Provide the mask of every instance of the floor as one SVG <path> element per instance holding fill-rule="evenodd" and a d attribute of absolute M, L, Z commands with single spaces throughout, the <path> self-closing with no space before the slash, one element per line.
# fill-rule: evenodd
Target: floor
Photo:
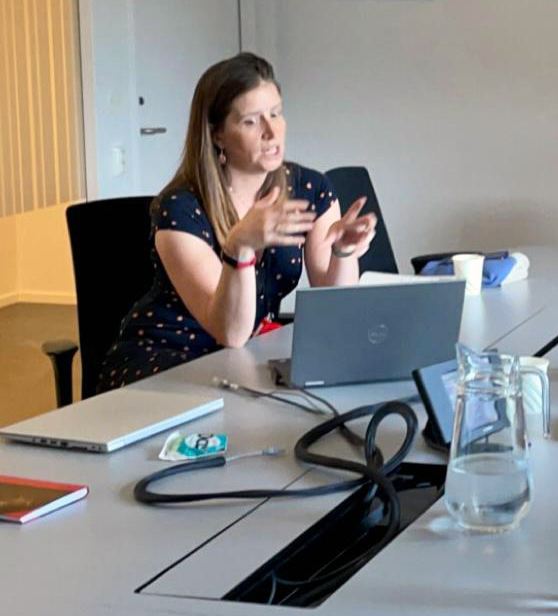
<path fill-rule="evenodd" d="M 75 306 L 21 303 L 0 308 L 0 426 L 4 426 L 19 420 L 51 410 L 56 407 L 53 373 L 49 358 L 40 351 L 42 343 L 49 340 L 62 339 L 78 340 L 77 327 L 77 312 Z M 79 398 L 81 365 L 78 353 L 74 359 L 73 368 L 73 377 L 74 399 Z"/>

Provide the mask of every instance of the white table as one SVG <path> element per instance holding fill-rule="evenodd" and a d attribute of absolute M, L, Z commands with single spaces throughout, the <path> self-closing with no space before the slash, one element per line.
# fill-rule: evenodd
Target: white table
<path fill-rule="evenodd" d="M 166 433 L 111 454 L 87 454 L 0 442 L 1 473 L 89 484 L 91 492 L 87 499 L 25 526 L 0 525 L 0 595 L 3 615 L 55 614 L 62 616 L 80 614 L 211 614 L 236 616 L 280 610 L 279 614 L 305 613 L 300 609 L 214 601 L 337 504 L 345 495 L 267 502 L 249 502 L 165 508 L 144 507 L 133 500 L 132 490 L 136 480 L 162 467 L 156 456 Z M 452 528 L 441 501 L 433 506 L 320 607 L 318 614 L 502 614 L 558 611 L 556 563 L 558 539 L 553 529 L 558 496 L 553 488 L 558 460 L 558 422 L 553 420 L 553 439 L 544 442 L 537 417 L 531 431 L 536 496 L 530 513 L 517 531 L 501 536 L 467 535 Z M 551 324 L 556 298 L 552 264 L 557 262 L 558 250 L 539 251 L 529 279 L 467 299 L 461 339 L 479 348 L 497 343 L 501 349 L 524 353 L 523 343 L 534 331 L 540 337 Z M 265 360 L 290 354 L 290 327 L 252 340 L 244 350 L 225 350 L 130 386 L 129 391 L 179 392 L 187 389 L 213 393 L 212 377 L 216 375 L 257 388 L 271 388 Z M 280 403 L 252 399 L 224 390 L 225 409 L 195 422 L 195 431 L 227 432 L 231 441 L 230 454 L 273 444 L 291 448 L 298 437 L 316 423 L 317 418 Z M 324 472 L 301 466 L 291 454 L 279 459 L 252 458 L 223 467 L 172 479 L 168 488 L 191 492 L 248 487 L 283 487 L 289 484 L 314 485 L 324 481 Z M 322 389 L 318 392 L 343 409 L 414 393 L 413 384 L 407 381 Z M 401 424 L 391 419 L 379 442 L 387 456 L 397 445 Z M 442 455 L 427 449 L 420 436 L 409 459 L 427 462 L 443 462 Z M 319 446 L 349 455 L 343 441 L 333 436 Z M 114 392 L 96 397 L 98 405 L 111 405 Z M 138 593 L 134 591 L 175 563 L 179 563 Z M 415 406 L 422 427 L 426 418 L 420 405 Z"/>

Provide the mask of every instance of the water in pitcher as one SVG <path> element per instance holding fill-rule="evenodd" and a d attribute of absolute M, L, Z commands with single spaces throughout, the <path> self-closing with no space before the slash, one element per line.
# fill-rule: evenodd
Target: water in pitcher
<path fill-rule="evenodd" d="M 523 458 L 486 453 L 468 455 L 452 460 L 448 468 L 446 480 L 446 504 L 449 511 L 456 521 L 462 526 L 487 532 L 502 532 L 515 527 L 528 511 L 532 495 L 532 480 L 528 462 Z"/>

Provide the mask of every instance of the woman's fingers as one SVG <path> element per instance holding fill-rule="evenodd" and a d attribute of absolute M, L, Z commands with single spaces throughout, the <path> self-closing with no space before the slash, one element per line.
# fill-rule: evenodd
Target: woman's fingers
<path fill-rule="evenodd" d="M 343 243 L 348 242 L 355 243 L 355 238 L 364 238 L 369 232 L 374 230 L 376 225 L 377 219 L 373 214 L 368 214 L 358 218 L 352 222 L 345 222 L 342 228 L 342 235 L 341 239 Z"/>
<path fill-rule="evenodd" d="M 309 200 L 297 199 L 289 199 L 284 202 L 281 207 L 282 211 L 287 213 L 290 212 L 302 212 L 307 211 L 309 204 Z"/>
<path fill-rule="evenodd" d="M 279 197 L 280 191 L 279 187 L 274 186 L 269 192 L 255 203 L 254 207 L 260 208 L 264 208 L 268 207 L 272 205 L 276 202 L 278 197 Z"/>
<path fill-rule="evenodd" d="M 274 231 L 278 234 L 296 234 L 305 233 L 311 230 L 314 224 L 316 217 L 316 213 L 303 210 L 294 207 L 290 207 L 282 210 L 275 220 L 274 227 Z M 305 202 L 299 201 L 299 205 Z"/>
<path fill-rule="evenodd" d="M 316 211 L 308 211 L 309 201 L 300 199 L 291 199 L 277 204 L 278 190 L 273 189 L 269 194 L 258 201 L 256 205 L 252 225 L 256 234 L 259 227 L 260 239 L 257 243 L 262 246 L 279 245 L 299 245 L 305 242 L 305 234 L 312 230 L 316 216 Z"/>
<path fill-rule="evenodd" d="M 364 206 L 367 200 L 367 196 L 362 196 L 354 201 L 352 205 L 348 209 L 342 218 L 342 220 L 349 222 L 355 221 L 357 218 L 360 212 Z"/>
<path fill-rule="evenodd" d="M 273 228 L 274 232 L 279 235 L 288 235 L 306 233 L 310 231 L 313 227 L 316 216 L 314 212 L 292 212 L 277 218 Z"/>
<path fill-rule="evenodd" d="M 290 222 L 309 221 L 314 221 L 316 218 L 316 213 L 307 211 L 292 211 L 281 214 L 278 218 L 279 220 L 284 221 Z"/>
<path fill-rule="evenodd" d="M 302 235 L 282 235 L 278 236 L 273 245 L 276 246 L 300 246 L 306 243 L 306 236 Z"/>
<path fill-rule="evenodd" d="M 355 256 L 359 257 L 366 253 L 376 233 L 375 224 L 369 228 L 367 232 L 360 239 L 356 244 L 355 251 Z"/>
<path fill-rule="evenodd" d="M 277 224 L 274 228 L 275 234 L 280 235 L 290 235 L 295 234 L 306 233 L 310 231 L 313 227 L 314 223 L 312 221 L 308 222 L 281 222 Z"/>
<path fill-rule="evenodd" d="M 330 230 L 330 238 L 338 249 L 343 252 L 354 253 L 356 257 L 359 257 L 367 251 L 371 241 L 375 234 L 375 230 L 377 219 L 374 214 L 367 214 L 350 221 L 343 218 L 335 224 L 333 231 Z"/>

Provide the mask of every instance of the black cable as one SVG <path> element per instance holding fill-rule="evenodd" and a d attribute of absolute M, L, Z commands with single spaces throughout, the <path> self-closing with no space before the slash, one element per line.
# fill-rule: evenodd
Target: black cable
<path fill-rule="evenodd" d="M 556 336 L 546 344 L 540 349 L 533 354 L 534 357 L 542 357 L 545 355 L 555 347 L 558 345 L 558 336 Z"/>
<path fill-rule="evenodd" d="M 319 584 L 313 588 L 309 588 L 306 592 L 299 595 L 290 601 L 290 606 L 302 606 L 309 607 L 309 603 L 323 595 L 325 593 L 341 586 L 377 553 L 378 553 L 392 540 L 393 536 L 391 532 L 386 532 L 380 541 L 357 557 L 335 569 L 325 574 L 313 576 L 307 580 L 288 580 L 273 574 L 274 578 L 274 585 L 273 596 L 275 596 L 278 584 L 294 587 L 298 589 Z"/>
<path fill-rule="evenodd" d="M 277 588 L 277 580 L 275 574 L 272 572 L 270 576 L 271 582 L 271 589 L 270 594 L 268 598 L 267 603 L 269 605 L 273 604 L 273 600 L 274 600 Z"/>
<path fill-rule="evenodd" d="M 361 447 L 364 445 L 364 441 L 362 437 L 351 430 L 343 423 L 338 428 L 341 433 L 350 444 L 354 446 Z M 339 415 L 338 410 L 327 400 L 303 388 L 298 389 L 306 395 L 319 401 L 332 411 L 335 417 Z"/>
<path fill-rule="evenodd" d="M 348 412 L 342 413 L 311 429 L 298 440 L 295 446 L 295 455 L 299 460 L 316 465 L 362 473 L 366 470 L 366 475 L 372 469 L 360 463 L 310 452 L 309 447 L 322 437 L 336 428 L 343 423 L 372 414 L 365 439 L 365 455 L 367 464 L 374 464 L 376 447 L 374 441 L 378 427 L 382 420 L 390 414 L 398 414 L 403 418 L 406 424 L 406 431 L 405 438 L 399 449 L 385 465 L 379 468 L 383 471 L 384 467 L 389 472 L 401 463 L 411 446 L 418 426 L 416 416 L 409 406 L 399 401 L 392 401 L 385 403 L 362 406 Z"/>
<path fill-rule="evenodd" d="M 409 407 L 401 402 L 395 401 L 379 405 L 374 417 L 375 421 L 370 421 L 367 430 L 365 440 L 365 452 L 368 464 L 376 464 L 382 455 L 375 445 L 375 438 L 378 426 L 385 417 L 392 414 L 398 414 L 402 416 L 406 423 L 407 428 L 405 440 L 399 449 L 386 464 L 380 463 L 378 470 L 386 475 L 393 471 L 402 461 L 411 446 L 417 427 L 416 417 L 413 412 L 409 413 Z M 399 502 L 396 495 L 396 516 L 390 511 L 390 520 L 383 538 L 368 550 L 349 562 L 326 574 L 314 577 L 309 580 L 288 580 L 275 576 L 275 581 L 282 584 L 301 587 L 305 585 L 320 583 L 320 590 L 322 586 L 329 587 L 331 581 L 338 584 L 340 574 L 349 577 L 364 563 L 368 561 L 375 552 L 379 552 L 393 537 L 399 529 Z M 295 453 L 299 459 L 323 466 L 328 466 L 334 468 L 342 468 L 338 463 L 339 459 L 310 453 L 307 448 L 322 436 L 323 423 L 306 434 L 299 440 L 295 449 Z M 356 418 L 366 415 L 369 408 L 365 406 L 351 411 L 352 418 Z M 388 479 L 382 476 L 392 489 L 393 487 Z M 343 467 L 347 470 L 355 470 L 352 468 Z M 300 446 L 298 454 L 296 448 Z M 388 504 L 392 505 L 391 498 Z"/>
<path fill-rule="evenodd" d="M 285 490 L 271 489 L 259 489 L 187 494 L 183 493 L 173 494 L 158 493 L 150 490 L 149 486 L 159 480 L 177 474 L 226 464 L 226 458 L 220 456 L 181 463 L 155 472 L 140 480 L 134 488 L 134 496 L 140 503 L 153 504 L 187 503 L 219 499 L 262 498 L 323 495 L 353 489 L 368 481 L 378 484 L 390 501 L 395 492 L 391 484 L 382 473 L 367 465 L 347 460 L 311 453 L 307 448 L 326 434 L 348 421 L 368 415 L 372 415 L 367 432 L 365 447 L 365 456 L 368 464 L 372 465 L 378 460 L 374 440 L 379 423 L 388 415 L 395 412 L 403 416 L 406 422 L 407 430 L 403 444 L 385 466 L 391 468 L 402 460 L 410 448 L 416 431 L 417 421 L 414 412 L 405 404 L 394 402 L 363 407 L 338 415 L 315 427 L 300 438 L 295 447 L 295 454 L 298 459 L 316 465 L 342 470 L 346 470 L 362 475 L 359 479 L 337 482 L 324 486 L 309 488 Z"/>
<path fill-rule="evenodd" d="M 353 489 L 367 483 L 371 485 L 366 497 L 372 509 L 372 501 L 377 497 L 384 507 L 386 522 L 385 531 L 382 539 L 359 556 L 329 572 L 306 580 L 293 581 L 280 578 L 273 573 L 271 579 L 271 593 L 267 603 L 273 603 L 279 583 L 290 586 L 304 587 L 314 586 L 295 598 L 295 605 L 306 605 L 334 587 L 338 587 L 375 554 L 380 551 L 398 532 L 400 524 L 400 506 L 398 496 L 391 482 L 386 476 L 401 463 L 412 445 L 418 426 L 416 416 L 411 408 L 401 400 L 363 406 L 341 414 L 331 403 L 302 389 L 305 394 L 318 400 L 333 411 L 334 417 L 311 429 L 298 440 L 294 448 L 295 455 L 300 461 L 319 466 L 357 473 L 359 478 L 311 488 L 283 490 L 271 489 L 259 489 L 193 494 L 169 494 L 153 492 L 149 489 L 151 484 L 164 478 L 189 471 L 226 465 L 226 457 L 220 456 L 181 463 L 153 473 L 139 481 L 134 488 L 135 499 L 150 505 L 195 502 L 219 499 L 262 498 L 322 495 Z M 321 438 L 335 429 L 345 429 L 343 435 L 353 444 L 357 444 L 346 433 L 358 438 L 358 443 L 364 446 L 365 464 L 357 462 L 310 452 L 309 448 Z M 387 462 L 383 462 L 383 456 L 375 441 L 379 425 L 388 415 L 397 414 L 404 419 L 406 426 L 405 437 L 399 449 Z M 351 431 L 344 425 L 348 422 L 366 416 L 371 416 L 364 439 Z M 240 386 L 234 386 L 252 395 L 268 397 L 307 410 L 306 406 L 270 393 L 261 392 Z"/>
<path fill-rule="evenodd" d="M 381 472 L 388 474 L 394 470 L 402 461 L 411 445 L 417 429 L 416 416 L 408 413 L 409 407 L 401 402 L 394 401 L 383 405 L 377 405 L 378 408 L 374 417 L 378 420 L 369 422 L 364 441 L 367 463 L 378 467 Z M 315 576 L 307 580 L 286 580 L 273 573 L 273 592 L 267 603 L 271 603 L 276 593 L 277 583 L 298 588 L 318 584 L 318 586 L 309 590 L 295 598 L 291 605 L 308 605 L 308 601 L 332 588 L 342 585 L 349 578 L 376 553 L 385 547 L 397 532 L 399 527 L 399 503 L 397 499 L 397 512 L 390 512 L 390 521 L 382 539 L 369 549 L 352 560 L 325 574 Z M 381 451 L 376 447 L 375 440 L 377 429 L 382 419 L 393 413 L 400 414 L 406 422 L 407 428 L 405 440 L 396 454 L 384 466 Z M 324 457 L 308 453 L 308 447 L 323 435 L 322 424 L 302 437 L 295 448 L 295 454 L 301 459 L 316 464 L 338 468 L 337 458 L 333 464 Z M 351 412 L 354 419 L 367 414 L 367 407 L 361 407 Z M 308 392 L 304 392 L 320 400 L 324 400 Z"/>
<path fill-rule="evenodd" d="M 318 599 L 325 593 L 342 585 L 360 568 L 361 564 L 356 564 L 353 569 L 348 570 L 338 575 L 334 578 L 324 581 L 318 586 L 296 596 L 290 602 L 290 606 L 302 606 L 309 607 L 309 604 Z M 385 544 L 381 546 L 384 547 Z"/>
<path fill-rule="evenodd" d="M 360 463 L 311 453 L 306 449 L 322 436 L 335 429 L 344 422 L 372 414 L 371 423 L 375 424 L 381 422 L 389 413 L 384 412 L 375 414 L 386 405 L 378 404 L 371 406 L 365 406 L 336 416 L 314 428 L 301 437 L 295 447 L 295 455 L 299 459 L 316 465 L 355 472 L 362 476 L 358 479 L 348 480 L 311 488 L 286 490 L 270 489 L 259 489 L 193 494 L 170 494 L 151 492 L 149 485 L 164 478 L 185 472 L 223 465 L 227 462 L 223 456 L 219 456 L 181 463 L 155 472 L 139 481 L 134 488 L 135 498 L 140 502 L 151 504 L 185 503 L 219 499 L 262 498 L 293 496 L 310 496 L 328 494 L 353 489 L 369 480 L 377 483 L 389 492 L 388 483 L 381 473 Z M 406 455 L 416 431 L 416 417 L 411 409 L 405 405 L 399 403 L 414 420 L 413 429 L 410 421 L 407 421 L 407 432 L 403 445 L 391 460 L 400 460 Z M 365 453 L 367 460 L 374 461 L 374 451 Z M 369 447 L 376 448 L 371 439 L 366 439 Z M 371 434 L 376 433 L 377 425 Z"/>
<path fill-rule="evenodd" d="M 218 466 L 222 466 L 227 462 L 223 456 L 218 456 L 211 458 L 182 463 L 154 473 L 140 480 L 134 488 L 134 497 L 140 502 L 151 505 L 181 503 L 188 503 L 220 499 L 258 499 L 293 496 L 311 496 L 324 495 L 359 487 L 363 482 L 363 478 L 335 483 L 312 488 L 285 490 L 275 489 L 250 489 L 233 491 L 184 494 L 186 493 L 170 494 L 152 492 L 148 486 L 164 478 L 189 471 Z"/>
<path fill-rule="evenodd" d="M 285 398 L 274 392 L 267 392 L 255 390 L 245 386 L 234 384 L 234 386 L 227 385 L 228 388 L 245 392 L 252 396 L 257 398 L 264 397 L 272 399 L 283 403 L 288 404 L 314 414 L 323 414 L 318 410 L 298 402 Z"/>
<path fill-rule="evenodd" d="M 293 406 L 314 414 L 321 414 L 321 412 L 305 405 L 285 398 L 274 391 L 267 392 L 230 382 L 226 379 L 221 379 L 214 377 L 214 383 L 225 388 L 246 393 L 256 398 L 263 397 L 282 402 Z M 315 399 L 331 411 L 334 416 L 340 415 L 339 412 L 335 406 L 325 398 L 319 396 L 305 388 L 298 388 L 294 387 L 290 390 L 299 392 L 307 397 Z M 341 433 L 350 444 L 357 447 L 361 447 L 365 444 L 362 437 L 354 432 L 343 423 L 338 428 Z M 408 404 L 421 401 L 420 397 L 416 394 L 399 399 L 399 401 Z"/>
<path fill-rule="evenodd" d="M 342 424 L 339 428 L 341 432 L 348 442 L 356 446 L 364 446 L 364 439 Z M 331 410 L 334 415 L 338 415 L 339 413 L 337 409 L 326 399 L 317 395 L 305 388 L 296 388 L 296 390 L 318 401 Z M 420 402 L 421 400 L 417 393 L 397 400 L 402 403 L 410 404 L 414 402 Z"/>
<path fill-rule="evenodd" d="M 336 407 L 330 402 L 326 399 L 315 394 L 307 389 L 303 388 L 296 388 L 296 390 L 301 392 L 305 395 L 314 399 L 318 401 L 328 408 L 332 411 L 333 415 L 338 415 L 339 413 Z"/>
<path fill-rule="evenodd" d="M 224 388 L 242 392 L 257 398 L 264 397 L 288 404 L 314 414 L 321 414 L 321 412 L 315 409 L 298 402 L 288 399 L 275 392 L 267 392 L 253 389 L 249 387 L 230 382 L 226 379 L 220 379 L 216 377 L 214 382 Z M 363 438 L 342 424 L 338 429 L 348 442 L 353 446 L 362 447 L 364 443 Z M 324 398 L 318 396 L 303 388 L 293 388 L 291 389 L 316 400 L 323 404 L 327 408 L 335 415 L 340 414 L 334 405 Z"/>

